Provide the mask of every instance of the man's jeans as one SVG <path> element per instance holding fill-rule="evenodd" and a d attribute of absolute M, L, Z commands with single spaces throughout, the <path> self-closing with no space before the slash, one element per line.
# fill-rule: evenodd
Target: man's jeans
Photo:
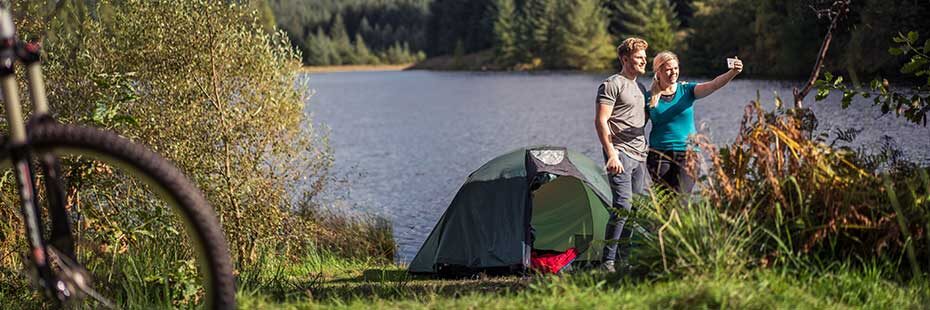
<path fill-rule="evenodd" d="M 619 158 L 624 168 L 623 172 L 618 174 L 608 175 L 612 192 L 613 199 L 612 206 L 614 210 L 621 210 L 632 211 L 632 205 L 631 201 L 634 194 L 643 194 L 647 185 L 647 170 L 646 163 L 631 158 L 623 152 L 619 151 Z M 621 243 L 627 243 L 619 247 L 620 259 L 626 259 L 629 255 L 628 243 L 632 234 L 632 230 L 626 226 L 627 216 L 625 215 L 620 216 L 612 210 L 610 220 L 607 226 L 605 238 L 608 242 L 603 251 L 603 261 L 614 261 L 618 253 L 618 246 Z"/>

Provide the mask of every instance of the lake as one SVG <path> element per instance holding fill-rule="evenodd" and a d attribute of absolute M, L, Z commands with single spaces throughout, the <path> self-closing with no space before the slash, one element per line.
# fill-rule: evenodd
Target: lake
<path fill-rule="evenodd" d="M 330 142 L 335 151 L 335 177 L 346 182 L 334 182 L 332 194 L 346 212 L 368 212 L 391 219 L 398 248 L 397 262 L 405 263 L 411 260 L 468 175 L 493 157 L 522 146 L 545 144 L 565 146 L 602 161 L 593 125 L 595 91 L 605 75 L 557 72 L 547 73 L 401 71 L 397 72 L 348 72 L 305 75 L 315 93 L 306 106 L 316 124 L 330 127 Z M 838 94 L 821 102 L 814 102 L 812 93 L 807 103 L 814 111 L 820 122 L 819 131 L 830 133 L 837 129 L 862 129 L 854 145 L 877 149 L 888 139 L 896 143 L 908 159 L 930 164 L 930 129 L 890 115 L 882 116 L 880 110 L 864 101 L 855 102 L 848 110 L 840 108 Z M 700 132 L 709 136 L 718 145 L 732 142 L 735 137 L 745 106 L 759 94 L 764 105 L 772 109 L 776 92 L 787 103 L 792 102 L 791 89 L 802 82 L 751 80 L 737 78 L 722 89 L 696 102 L 695 110 L 696 120 Z M 647 86 L 650 81 L 641 79 Z"/>

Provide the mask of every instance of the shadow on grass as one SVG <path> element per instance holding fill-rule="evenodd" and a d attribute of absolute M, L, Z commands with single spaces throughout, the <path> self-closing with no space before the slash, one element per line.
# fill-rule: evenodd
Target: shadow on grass
<path fill-rule="evenodd" d="M 405 270 L 391 269 L 370 269 L 362 272 L 359 276 L 352 278 L 342 278 L 326 281 L 319 286 L 312 289 L 313 298 L 319 300 L 340 300 L 345 301 L 363 299 L 405 299 L 429 296 L 456 297 L 473 294 L 509 295 L 519 292 L 526 288 L 531 282 L 532 277 L 510 276 L 498 276 L 492 277 L 482 276 L 460 279 L 444 279 L 427 276 L 409 274 Z"/>
<path fill-rule="evenodd" d="M 480 275 L 472 277 L 455 279 L 441 278 L 424 275 L 412 275 L 401 269 L 387 268 L 365 270 L 355 276 L 339 277 L 326 277 L 321 274 L 311 274 L 302 278 L 279 279 L 275 285 L 266 286 L 255 292 L 277 301 L 315 301 L 325 303 L 329 301 L 340 303 L 362 300 L 411 300 L 432 299 L 437 297 L 452 298 L 473 295 L 480 295 L 500 297 L 519 294 L 528 289 L 531 285 L 556 281 L 583 282 L 585 286 L 604 281 L 608 287 L 622 283 L 639 282 L 643 280 L 642 275 L 622 275 L 614 273 L 605 273 L 596 269 L 578 270 L 570 274 L 558 276 L 527 275 L 493 276 Z"/>

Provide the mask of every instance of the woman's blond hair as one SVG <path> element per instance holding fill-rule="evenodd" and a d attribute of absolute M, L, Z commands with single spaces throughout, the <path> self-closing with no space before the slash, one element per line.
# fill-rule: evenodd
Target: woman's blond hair
<path fill-rule="evenodd" d="M 671 60 L 678 61 L 678 56 L 673 53 L 669 51 L 664 51 L 659 53 L 654 57 L 653 64 L 653 73 L 654 71 L 653 81 L 650 87 L 651 91 L 651 96 L 649 104 L 649 108 L 654 108 L 657 106 L 659 98 L 661 97 L 658 80 L 657 74 L 661 67 L 666 63 Z"/>

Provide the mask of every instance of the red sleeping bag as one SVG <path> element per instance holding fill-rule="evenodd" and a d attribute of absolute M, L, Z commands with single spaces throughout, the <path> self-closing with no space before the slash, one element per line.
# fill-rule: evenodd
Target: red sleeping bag
<path fill-rule="evenodd" d="M 553 274 L 557 273 L 574 260 L 578 254 L 573 246 L 564 252 L 533 249 L 531 253 L 531 269 L 544 274 L 548 273 Z"/>

